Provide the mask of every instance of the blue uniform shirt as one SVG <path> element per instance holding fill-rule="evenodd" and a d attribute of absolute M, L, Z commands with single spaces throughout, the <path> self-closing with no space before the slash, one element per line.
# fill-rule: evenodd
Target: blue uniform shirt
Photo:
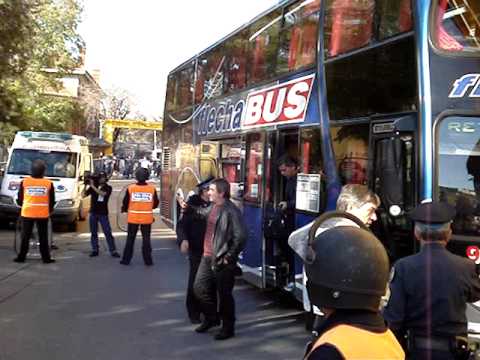
<path fill-rule="evenodd" d="M 441 243 L 429 242 L 424 245 L 419 253 L 399 260 L 394 267 L 390 284 L 390 298 L 384 310 L 384 317 L 390 327 L 397 335 L 408 330 L 414 335 L 421 336 L 451 336 L 467 334 L 466 304 L 480 300 L 480 281 L 473 261 L 450 253 Z"/>

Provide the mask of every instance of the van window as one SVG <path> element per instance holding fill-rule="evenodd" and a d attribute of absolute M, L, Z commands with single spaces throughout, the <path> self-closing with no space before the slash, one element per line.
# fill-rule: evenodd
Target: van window
<path fill-rule="evenodd" d="M 46 151 L 19 149 L 14 149 L 9 164 L 7 173 L 14 175 L 31 175 L 31 167 L 34 160 L 43 160 L 46 165 L 46 169 L 45 176 L 50 177 L 63 177 L 72 178 L 76 177 L 77 161 L 77 154 L 68 152 Z"/>

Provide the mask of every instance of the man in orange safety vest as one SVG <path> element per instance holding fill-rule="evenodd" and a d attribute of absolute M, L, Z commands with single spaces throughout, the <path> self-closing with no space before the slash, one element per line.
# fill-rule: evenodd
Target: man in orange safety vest
<path fill-rule="evenodd" d="M 40 249 L 41 256 L 44 263 L 51 263 L 56 261 L 50 257 L 48 241 L 48 225 L 50 214 L 52 213 L 55 201 L 55 193 L 52 181 L 44 178 L 45 168 L 45 163 L 41 160 L 36 160 L 32 163 L 31 172 L 31 176 L 24 179 L 20 184 L 17 202 L 21 207 L 20 222 L 21 220 L 21 246 L 19 254 L 13 261 L 20 263 L 25 262 L 27 254 L 29 250 L 29 243 L 32 233 L 34 224 L 36 223 L 39 235 Z"/>
<path fill-rule="evenodd" d="M 135 176 L 138 182 L 129 186 L 124 197 L 121 211 L 128 213 L 128 220 L 127 237 L 122 259 L 120 263 L 124 265 L 129 265 L 133 254 L 135 238 L 139 227 L 141 231 L 143 240 L 142 248 L 142 252 L 145 265 L 149 266 L 153 265 L 151 243 L 151 226 L 154 221 L 153 213 L 153 209 L 159 206 L 159 202 L 156 190 L 154 186 L 147 183 L 149 176 L 149 170 L 144 168 L 139 168 L 136 172 Z"/>

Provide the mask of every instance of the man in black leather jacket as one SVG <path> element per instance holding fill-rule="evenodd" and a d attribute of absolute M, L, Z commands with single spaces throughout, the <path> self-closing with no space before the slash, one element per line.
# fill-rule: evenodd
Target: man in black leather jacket
<path fill-rule="evenodd" d="M 205 208 L 193 207 L 195 215 L 206 219 L 207 223 L 204 240 L 203 254 L 194 284 L 194 291 L 200 301 L 205 318 L 203 322 L 195 331 L 202 333 L 219 324 L 219 320 L 222 319 L 222 327 L 219 333 L 215 336 L 215 340 L 223 340 L 234 336 L 235 310 L 235 304 L 233 296 L 233 290 L 236 264 L 240 253 L 243 250 L 247 235 L 241 212 L 230 200 L 230 184 L 224 179 L 216 179 L 210 184 L 209 191 L 211 205 Z M 217 313 L 217 294 L 219 305 L 219 313 Z"/>

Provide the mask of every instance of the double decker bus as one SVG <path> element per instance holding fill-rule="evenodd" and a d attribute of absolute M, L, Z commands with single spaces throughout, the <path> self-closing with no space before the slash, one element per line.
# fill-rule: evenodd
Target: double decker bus
<path fill-rule="evenodd" d="M 266 220 L 284 196 L 285 184 L 277 169 L 277 159 L 285 153 L 299 161 L 295 218 L 297 228 L 307 224 L 324 211 L 333 209 L 342 185 L 351 183 L 366 184 L 379 195 L 382 201 L 373 230 L 383 242 L 392 261 L 418 251 L 407 212 L 426 198 L 447 201 L 457 209 L 450 250 L 479 262 L 480 226 L 480 2 L 468 0 L 291 0 L 275 6 L 171 71 L 167 86 L 163 137 L 164 155 L 161 201 L 161 214 L 173 227 L 179 213 L 174 194 L 192 190 L 197 181 L 212 175 L 226 178 L 232 185 L 232 198 L 242 210 L 248 229 L 248 240 L 240 261 L 246 280 L 260 287 L 283 287 L 288 276 L 295 275 L 294 294 L 300 299 L 302 295 L 302 266 L 298 258 L 293 270 L 277 262 L 278 244 L 265 236 Z M 470 331 L 480 333 L 475 324 L 475 307 L 470 309 Z"/>

